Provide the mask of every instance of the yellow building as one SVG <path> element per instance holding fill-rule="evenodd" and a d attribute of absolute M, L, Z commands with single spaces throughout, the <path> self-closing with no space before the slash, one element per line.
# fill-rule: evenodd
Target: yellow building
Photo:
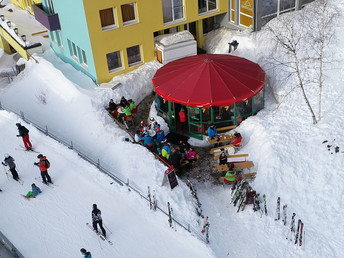
<path fill-rule="evenodd" d="M 23 9 L 28 11 L 29 13 L 33 15 L 34 14 L 33 9 L 33 5 L 41 3 L 41 0 L 11 0 L 11 3 Z"/>
<path fill-rule="evenodd" d="M 205 34 L 217 25 L 217 17 L 224 16 L 228 10 L 228 0 L 118 0 L 114 1 L 104 0 L 91 1 L 81 0 L 43 0 L 42 4 L 34 7 L 36 19 L 48 28 L 52 47 L 58 56 L 89 75 L 97 83 L 107 82 L 117 75 L 131 71 L 144 63 L 155 59 L 154 37 L 158 35 L 185 30 L 189 30 L 194 35 L 199 47 L 203 46 Z"/>

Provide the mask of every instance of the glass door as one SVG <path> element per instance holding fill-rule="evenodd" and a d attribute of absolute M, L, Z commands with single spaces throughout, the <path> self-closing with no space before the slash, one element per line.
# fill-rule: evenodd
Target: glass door
<path fill-rule="evenodd" d="M 175 107 L 174 102 L 168 101 L 169 107 L 169 129 L 172 131 L 176 131 L 176 120 Z"/>
<path fill-rule="evenodd" d="M 193 138 L 201 139 L 203 138 L 202 133 L 202 132 L 204 129 L 202 125 L 202 110 L 199 108 L 192 107 L 188 107 L 188 116 L 189 132 L 190 136 L 195 137 Z"/>

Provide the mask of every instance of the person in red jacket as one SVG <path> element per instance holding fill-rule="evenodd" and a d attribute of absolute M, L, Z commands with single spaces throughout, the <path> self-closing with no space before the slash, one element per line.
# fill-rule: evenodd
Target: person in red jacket
<path fill-rule="evenodd" d="M 231 143 L 232 145 L 236 147 L 240 147 L 240 146 L 242 142 L 242 137 L 240 133 L 234 133 L 235 138 Z"/>
<path fill-rule="evenodd" d="M 52 183 L 50 175 L 49 175 L 47 170 L 50 166 L 50 162 L 48 161 L 46 157 L 41 154 L 40 154 L 36 157 L 41 160 L 38 161 L 40 162 L 35 162 L 34 165 L 38 166 L 41 172 L 41 176 L 44 184 Z"/>
<path fill-rule="evenodd" d="M 187 121 L 186 116 L 185 109 L 182 107 L 179 112 L 179 121 L 181 125 L 181 130 L 184 132 L 187 128 Z"/>

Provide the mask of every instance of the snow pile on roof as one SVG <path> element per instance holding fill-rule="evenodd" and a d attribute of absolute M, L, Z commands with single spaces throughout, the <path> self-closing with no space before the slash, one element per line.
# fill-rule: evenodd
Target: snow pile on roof
<path fill-rule="evenodd" d="M 190 40 L 194 40 L 194 38 L 192 34 L 188 31 L 184 31 L 170 34 L 160 35 L 154 38 L 156 43 L 157 42 L 158 42 L 166 46 L 176 44 L 182 42 L 188 41 Z"/>

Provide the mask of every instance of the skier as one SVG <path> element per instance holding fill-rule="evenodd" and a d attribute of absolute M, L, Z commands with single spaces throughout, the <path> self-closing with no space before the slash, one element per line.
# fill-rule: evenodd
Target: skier
<path fill-rule="evenodd" d="M 16 123 L 17 129 L 18 127 L 19 135 L 18 133 L 17 137 L 22 137 L 23 142 L 26 149 L 27 150 L 32 150 L 32 145 L 29 139 L 29 130 L 25 127 L 20 124 L 21 123 Z"/>
<path fill-rule="evenodd" d="M 87 251 L 85 248 L 81 248 L 80 251 L 84 256 L 84 258 L 92 258 L 91 252 Z"/>
<path fill-rule="evenodd" d="M 11 172 L 14 180 L 18 181 L 19 179 L 19 178 L 18 174 L 16 170 L 16 166 L 14 162 L 15 161 L 10 155 L 6 153 L 5 155 L 4 153 L 5 160 L 4 158 L 4 162 L 2 162 L 2 165 L 6 166 L 8 165 Z"/>
<path fill-rule="evenodd" d="M 38 166 L 41 172 L 41 176 L 44 184 L 51 183 L 52 183 L 50 176 L 48 173 L 47 169 L 50 167 L 50 163 L 47 159 L 46 157 L 41 154 L 40 154 L 36 157 L 41 160 L 38 161 L 40 162 L 35 162 L 34 165 Z"/>
<path fill-rule="evenodd" d="M 31 184 L 32 190 L 28 192 L 26 196 L 24 197 L 28 199 L 29 198 L 34 198 L 39 194 L 42 192 L 39 187 L 37 187 L 33 182 L 32 186 Z"/>
<path fill-rule="evenodd" d="M 101 211 L 98 209 L 96 204 L 93 204 L 92 217 L 92 221 L 93 227 L 96 232 L 98 232 L 97 224 L 99 224 L 99 225 L 104 237 L 106 237 L 106 232 L 102 224 L 102 222 Z"/>

